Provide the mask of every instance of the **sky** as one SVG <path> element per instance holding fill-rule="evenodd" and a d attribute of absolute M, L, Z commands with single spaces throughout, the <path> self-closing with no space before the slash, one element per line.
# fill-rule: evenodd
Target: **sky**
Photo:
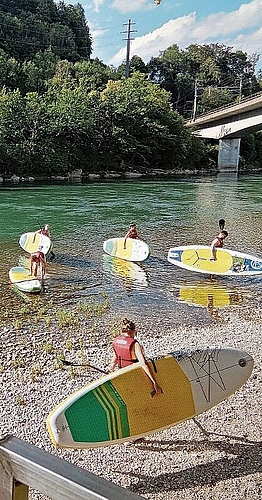
<path fill-rule="evenodd" d="M 118 67 L 126 58 L 127 21 L 131 20 L 131 37 L 130 58 L 134 55 L 140 56 L 145 63 L 173 44 L 177 44 L 182 51 L 191 44 L 217 43 L 232 47 L 233 51 L 241 50 L 250 56 L 254 54 L 261 55 L 256 67 L 257 72 L 262 66 L 262 0 L 248 0 L 244 2 L 237 0 L 164 0 L 157 7 L 152 0 L 78 0 L 84 9 L 86 18 L 93 41 L 93 47 L 92 58 L 98 58 L 108 65 Z M 64 0 L 66 4 L 76 4 L 77 1 Z"/>

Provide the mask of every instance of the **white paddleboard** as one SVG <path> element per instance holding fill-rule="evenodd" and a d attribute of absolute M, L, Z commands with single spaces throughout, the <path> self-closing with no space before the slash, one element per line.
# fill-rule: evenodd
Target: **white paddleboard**
<path fill-rule="evenodd" d="M 182 268 L 195 272 L 215 275 L 242 276 L 250 276 L 260 274 L 262 273 L 262 259 L 258 257 L 235 251 L 219 248 L 215 250 L 216 259 L 214 261 L 210 260 L 211 254 L 210 246 L 198 245 L 190 245 L 171 248 L 168 253 L 167 259 L 171 263 Z"/>
<path fill-rule="evenodd" d="M 9 272 L 9 276 L 11 283 L 16 285 L 18 289 L 24 292 L 33 293 L 38 293 L 40 292 L 42 287 L 41 283 L 38 279 L 31 275 L 30 274 L 29 270 L 22 267 L 12 267 Z"/>
<path fill-rule="evenodd" d="M 29 232 L 21 235 L 19 241 L 19 245 L 20 245 L 22 249 L 31 254 L 32 253 L 38 251 L 42 246 L 41 251 L 45 254 L 47 254 L 50 249 L 51 243 L 51 239 L 46 236 L 39 233 Z"/>
<path fill-rule="evenodd" d="M 145 260 L 149 257 L 150 253 L 150 247 L 143 241 L 139 239 L 135 239 L 129 238 L 126 239 L 126 245 L 124 249 L 124 238 L 112 238 L 107 240 L 103 244 L 103 250 L 109 255 L 113 257 L 117 257 L 125 260 L 137 262 L 141 262 Z"/>

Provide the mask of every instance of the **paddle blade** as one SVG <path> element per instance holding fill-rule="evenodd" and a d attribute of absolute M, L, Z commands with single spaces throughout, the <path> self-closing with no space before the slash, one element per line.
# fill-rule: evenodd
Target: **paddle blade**
<path fill-rule="evenodd" d="M 225 226 L 225 220 L 224 219 L 220 219 L 219 222 L 219 226 L 220 230 L 223 230 Z"/>

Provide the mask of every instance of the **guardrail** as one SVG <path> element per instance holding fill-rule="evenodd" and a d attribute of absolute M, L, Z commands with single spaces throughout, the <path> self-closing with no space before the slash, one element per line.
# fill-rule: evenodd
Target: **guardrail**
<path fill-rule="evenodd" d="M 195 120 L 191 119 L 186 121 L 187 124 L 191 124 L 200 119 L 213 115 L 222 111 L 230 108 L 234 108 L 240 106 L 244 103 L 252 102 L 254 100 L 259 98 L 260 96 L 262 99 L 262 91 L 258 93 L 254 94 L 251 96 L 244 98 L 242 98 L 240 102 L 230 103 L 214 109 L 205 113 L 200 114 L 196 116 Z"/>
<path fill-rule="evenodd" d="M 142 497 L 93 474 L 24 441 L 12 436 L 4 436 L 0 441 L 0 500 L 28 500 L 29 488 L 32 488 L 55 500 L 124 500 L 137 500 L 142 499 Z"/>

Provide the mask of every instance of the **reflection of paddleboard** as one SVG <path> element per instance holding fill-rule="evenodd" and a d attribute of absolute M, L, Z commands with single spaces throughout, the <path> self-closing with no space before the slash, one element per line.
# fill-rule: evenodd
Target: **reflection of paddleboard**
<path fill-rule="evenodd" d="M 228 397 L 244 384 L 252 372 L 253 360 L 246 352 L 231 348 L 216 348 L 211 347 L 204 349 L 197 349 L 190 351 L 179 351 L 157 358 L 150 362 L 151 369 L 156 371 L 156 378 L 163 390 L 163 394 L 159 394 L 152 397 L 152 384 L 142 367 L 137 363 L 102 377 L 71 395 L 57 406 L 48 416 L 47 425 L 53 444 L 63 447 L 84 448 L 92 448 L 119 443 L 151 434 L 159 430 L 167 428 L 193 417 L 209 409 Z"/>
<path fill-rule="evenodd" d="M 189 246 L 183 246 L 169 249 L 167 260 L 180 267 L 193 271 L 212 274 L 237 276 L 241 275 L 250 276 L 262 273 L 262 259 L 242 253 L 225 249 L 216 249 L 216 261 L 210 261 L 210 254 L 211 256 L 210 246 L 196 245 L 191 245 Z"/>
<path fill-rule="evenodd" d="M 29 232 L 21 235 L 19 242 L 20 245 L 26 252 L 31 253 L 38 251 L 40 246 L 44 247 L 40 250 L 45 254 L 49 251 L 51 244 L 51 240 L 46 236 L 39 233 Z"/>
<path fill-rule="evenodd" d="M 150 249 L 148 245 L 144 242 L 142 240 L 136 239 L 127 238 L 126 243 L 126 249 L 124 249 L 124 238 L 112 238 L 107 240 L 103 244 L 103 250 L 108 254 L 112 256 L 124 259 L 128 261 L 133 261 L 137 262 L 146 260 L 150 253 Z"/>
<path fill-rule="evenodd" d="M 122 278 L 128 283 L 132 284 L 137 285 L 141 287 L 148 287 L 147 277 L 145 271 L 137 264 L 133 262 L 128 261 L 107 255 L 103 255 L 103 266 L 105 271 L 108 271 L 114 276 Z"/>
<path fill-rule="evenodd" d="M 181 300 L 186 302 L 190 304 L 206 307 L 212 302 L 213 307 L 218 308 L 226 307 L 226 306 L 240 303 L 242 300 L 241 296 L 233 290 L 230 291 L 224 288 L 212 286 L 212 285 L 193 285 L 191 286 L 181 286 L 179 292 L 179 296 Z"/>
<path fill-rule="evenodd" d="M 32 293 L 37 293 L 41 291 L 41 285 L 40 281 L 30 274 L 29 270 L 22 267 L 13 267 L 9 272 L 9 276 L 11 283 L 15 284 L 20 291 Z"/>

